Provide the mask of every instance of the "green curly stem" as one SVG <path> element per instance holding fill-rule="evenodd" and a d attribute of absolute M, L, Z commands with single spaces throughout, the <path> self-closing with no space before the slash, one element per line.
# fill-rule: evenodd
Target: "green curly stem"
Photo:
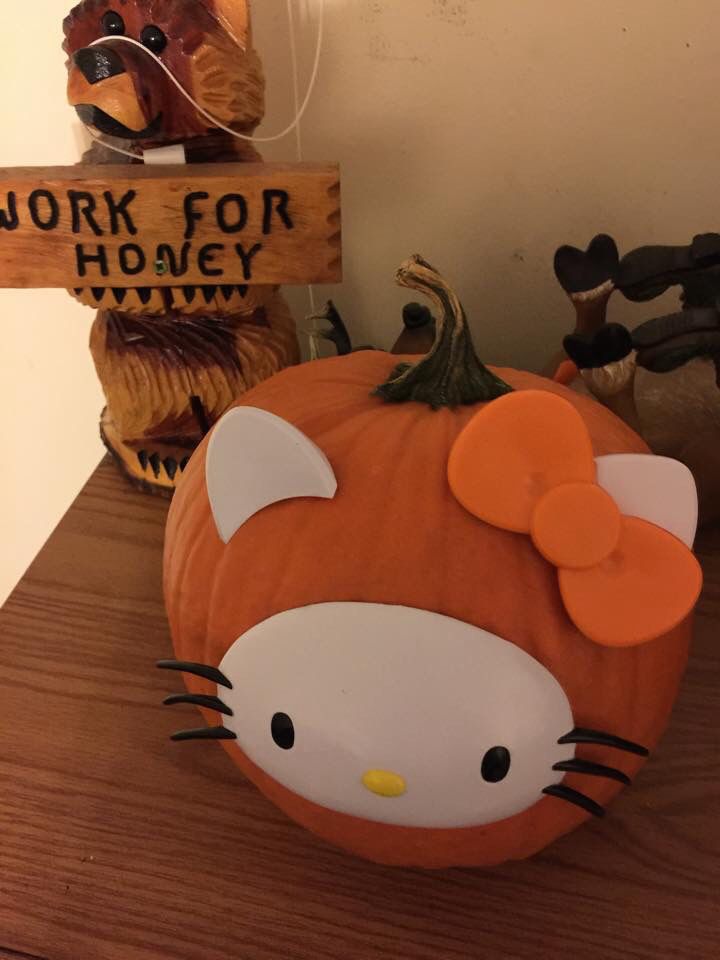
<path fill-rule="evenodd" d="M 435 409 L 490 401 L 512 391 L 512 387 L 493 374 L 477 357 L 463 307 L 455 294 L 436 270 L 417 255 L 402 263 L 395 278 L 399 285 L 424 293 L 439 307 L 440 315 L 435 342 L 429 353 L 415 364 L 402 363 L 394 369 L 389 380 L 376 388 L 374 392 L 388 402 L 400 403 L 410 401 L 425 402 Z"/>

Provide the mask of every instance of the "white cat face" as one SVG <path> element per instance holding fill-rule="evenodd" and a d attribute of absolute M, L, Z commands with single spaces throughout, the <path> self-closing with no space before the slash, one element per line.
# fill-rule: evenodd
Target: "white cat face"
<path fill-rule="evenodd" d="M 574 726 L 567 695 L 549 671 L 517 646 L 476 627 L 445 616 L 414 608 L 350 602 L 322 604 L 286 611 L 255 626 L 233 644 L 219 667 L 233 687 L 217 691 L 234 715 L 222 717 L 225 727 L 237 736 L 237 744 L 256 765 L 293 792 L 324 807 L 378 822 L 417 827 L 462 827 L 490 823 L 518 814 L 542 798 L 542 789 L 560 782 L 565 775 L 552 767 L 574 756 L 574 746 L 557 744 Z"/>

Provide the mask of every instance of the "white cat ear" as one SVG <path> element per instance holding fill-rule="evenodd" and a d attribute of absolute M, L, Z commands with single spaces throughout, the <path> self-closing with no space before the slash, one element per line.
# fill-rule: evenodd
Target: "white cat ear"
<path fill-rule="evenodd" d="M 227 544 L 237 530 L 253 515 L 273 503 L 301 497 L 332 499 L 337 491 L 337 482 L 333 469 L 322 451 L 298 429 L 283 419 L 266 411 L 251 407 L 236 407 L 224 416 L 211 434 L 206 461 L 206 479 L 209 499 L 219 536 Z"/>
<path fill-rule="evenodd" d="M 646 454 L 615 454 L 596 458 L 597 472 L 597 481 L 614 499 L 622 514 L 646 520 L 666 530 L 692 548 L 697 528 L 698 516 L 698 502 L 696 485 L 690 470 L 682 463 L 674 459 Z"/>

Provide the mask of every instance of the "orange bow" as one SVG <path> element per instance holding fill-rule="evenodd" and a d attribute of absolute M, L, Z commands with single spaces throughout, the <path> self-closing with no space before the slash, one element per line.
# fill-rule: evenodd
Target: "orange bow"
<path fill-rule="evenodd" d="M 692 552 L 680 540 L 657 525 L 638 518 L 621 515 L 613 498 L 596 482 L 596 468 L 590 436 L 584 422 L 572 404 L 553 393 L 521 390 L 488 403 L 470 422 L 453 445 L 448 464 L 449 483 L 456 498 L 471 514 L 496 527 L 530 535 L 539 553 L 557 568 L 560 591 L 568 616 L 585 635 L 599 644 L 616 647 L 637 645 L 665 634 L 685 619 L 697 601 L 702 584 L 702 572 Z"/>

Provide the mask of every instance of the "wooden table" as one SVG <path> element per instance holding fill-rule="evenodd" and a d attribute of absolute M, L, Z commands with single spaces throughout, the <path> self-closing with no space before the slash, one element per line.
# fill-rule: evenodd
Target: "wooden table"
<path fill-rule="evenodd" d="M 692 660 L 669 734 L 632 789 L 620 796 L 603 822 L 592 822 L 536 859 L 485 872 L 465 870 L 433 873 L 375 867 L 331 849 L 288 821 L 249 785 L 215 744 L 173 745 L 168 740 L 178 715 L 159 706 L 169 686 L 181 680 L 155 670 L 154 660 L 172 653 L 159 587 L 165 502 L 132 491 L 108 463 L 102 463 L 0 614 L 2 665 L 0 677 L 0 959 L 45 958 L 55 960 L 277 960 L 389 960 L 469 958 L 700 960 L 720 957 L 720 530 L 705 531 L 698 546 L 707 574 Z"/>

